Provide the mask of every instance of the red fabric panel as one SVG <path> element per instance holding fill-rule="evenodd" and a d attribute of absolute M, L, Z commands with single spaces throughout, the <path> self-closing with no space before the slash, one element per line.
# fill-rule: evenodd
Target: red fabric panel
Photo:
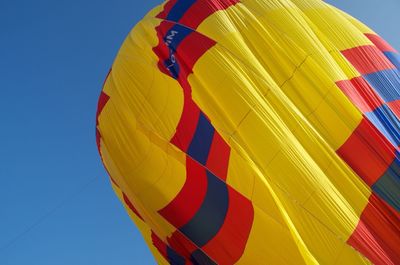
<path fill-rule="evenodd" d="M 184 101 L 184 107 L 181 118 L 178 124 L 175 135 L 173 137 L 170 142 L 176 146 L 180 149 L 185 152 L 187 151 L 195 133 L 200 114 L 200 110 L 196 104 L 189 98 L 185 96 Z"/>
<path fill-rule="evenodd" d="M 163 257 L 167 260 L 168 260 L 167 251 L 167 246 L 152 230 L 152 234 L 151 235 L 153 244 L 158 250 Z"/>
<path fill-rule="evenodd" d="M 162 21 L 156 28 L 157 35 L 159 40 L 159 42 L 157 46 L 153 48 L 153 52 L 157 55 L 160 60 L 161 64 L 168 58 L 169 58 L 169 53 L 170 51 L 166 44 L 165 45 L 164 38 L 165 34 L 174 26 L 174 22 Z M 169 75 L 168 70 L 165 74 Z M 163 66 L 165 69 L 164 65 Z"/>
<path fill-rule="evenodd" d="M 391 164 L 395 157 L 395 148 L 380 132 L 373 124 L 364 117 L 359 125 L 345 143 L 337 151 L 337 153 L 370 187 L 381 177 Z"/>
<path fill-rule="evenodd" d="M 206 19 L 215 12 L 219 10 L 224 10 L 233 5 L 239 2 L 239 0 L 198 0 L 185 14 L 180 20 L 179 23 L 191 28 L 195 29 Z"/>
<path fill-rule="evenodd" d="M 224 181 L 226 181 L 229 164 L 230 152 L 230 147 L 223 139 L 218 132 L 215 132 L 214 135 L 206 166 L 208 170 L 218 177 Z"/>
<path fill-rule="evenodd" d="M 363 75 L 364 75 L 390 69 L 396 69 L 396 68 L 377 47 L 373 46 L 361 46 L 352 48 L 341 52 L 353 66 Z"/>
<path fill-rule="evenodd" d="M 101 92 L 100 97 L 99 97 L 97 110 L 96 117 L 96 123 L 97 121 L 96 125 L 98 125 L 98 117 L 107 103 L 109 99 L 109 96 L 102 91 Z"/>
<path fill-rule="evenodd" d="M 101 90 L 100 96 L 98 102 L 97 110 L 96 115 L 96 142 L 99 154 L 100 154 L 100 158 L 102 155 L 101 156 L 100 144 L 100 140 L 101 136 L 100 132 L 97 127 L 98 125 L 98 118 L 103 109 L 107 103 L 109 99 L 109 96 L 102 91 Z M 104 82 L 103 87 L 111 72 L 111 70 L 110 70 Z"/>
<path fill-rule="evenodd" d="M 368 204 L 361 216 L 359 224 L 348 241 L 348 244 L 352 246 L 376 265 L 400 264 L 400 216 L 388 205 L 374 194 L 372 194 Z"/>
<path fill-rule="evenodd" d="M 393 47 L 382 38 L 378 35 L 374 34 L 365 34 L 365 35 L 377 48 L 383 52 L 397 52 Z"/>
<path fill-rule="evenodd" d="M 340 81 L 336 83 L 338 86 L 351 101 L 362 113 L 372 112 L 383 104 L 383 99 L 378 95 L 376 93 L 363 77 L 357 77 L 350 80 L 346 80 Z"/>
<path fill-rule="evenodd" d="M 98 150 L 98 151 L 101 157 L 100 142 L 101 136 L 99 131 L 97 127 L 96 129 L 96 143 Z"/>
<path fill-rule="evenodd" d="M 397 101 L 394 101 L 386 103 L 387 105 L 393 112 L 400 121 L 400 100 L 395 100 Z"/>
<path fill-rule="evenodd" d="M 180 228 L 192 219 L 201 206 L 207 191 L 207 177 L 205 168 L 193 160 L 189 157 L 187 157 L 186 166 L 187 174 L 186 181 L 183 187 L 176 197 L 164 208 L 158 212 L 170 223 L 176 228 Z"/>
<path fill-rule="evenodd" d="M 186 72 L 185 79 L 186 79 L 188 75 L 192 73 L 193 68 L 195 64 L 199 59 L 202 56 L 211 48 L 216 44 L 216 42 L 205 36 L 197 32 L 193 32 L 187 36 L 182 42 L 179 46 L 177 50 L 178 60 L 180 62 L 181 72 L 183 69 L 185 74 Z"/>
<path fill-rule="evenodd" d="M 232 188 L 228 186 L 229 198 L 229 206 L 225 221 L 222 227 L 215 237 L 201 249 L 218 264 L 223 265 L 234 264 L 239 260 L 243 253 L 252 227 L 254 216 L 254 210 L 251 201 L 246 198 Z"/>

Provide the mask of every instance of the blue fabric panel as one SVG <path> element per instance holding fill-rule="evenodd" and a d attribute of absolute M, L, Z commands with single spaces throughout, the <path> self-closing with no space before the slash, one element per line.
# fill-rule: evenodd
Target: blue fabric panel
<path fill-rule="evenodd" d="M 166 18 L 168 20 L 178 22 L 184 15 L 187 11 L 197 0 L 178 0 L 177 2 L 172 8 Z"/>
<path fill-rule="evenodd" d="M 386 56 L 391 62 L 391 63 L 395 65 L 398 70 L 400 70 L 400 54 L 396 52 L 384 52 L 384 53 Z"/>
<path fill-rule="evenodd" d="M 400 123 L 397 117 L 387 105 L 383 105 L 372 112 L 365 114 L 367 117 L 390 142 L 397 148 L 400 144 Z"/>
<path fill-rule="evenodd" d="M 229 205 L 228 189 L 226 184 L 215 176 L 211 172 L 207 171 L 207 178 L 208 182 L 207 187 L 207 192 L 203 202 L 200 208 L 191 221 L 179 229 L 186 236 L 196 245 L 201 248 L 214 238 L 223 225 L 225 220 Z"/>
<path fill-rule="evenodd" d="M 194 265 L 217 265 L 214 261 L 210 259 L 207 255 L 200 250 L 197 250 L 193 252 L 191 256 L 191 260 Z"/>
<path fill-rule="evenodd" d="M 181 43 L 189 34 L 193 32 L 193 30 L 189 28 L 179 24 L 175 24 L 171 29 L 167 31 L 164 37 L 164 41 L 167 45 L 168 47 L 174 51 L 176 51 L 178 47 Z"/>
<path fill-rule="evenodd" d="M 372 187 L 373 191 L 374 191 L 383 199 L 390 205 L 394 207 L 398 211 L 400 211 L 400 161 L 397 157 L 390 167 L 385 173 Z"/>
<path fill-rule="evenodd" d="M 400 99 L 400 75 L 398 69 L 391 69 L 377 72 L 366 75 L 364 75 L 365 78 L 378 94 L 383 98 L 385 102 L 389 102 Z"/>
<path fill-rule="evenodd" d="M 206 165 L 213 138 L 215 132 L 214 128 L 210 122 L 201 111 L 195 134 L 190 145 L 188 149 L 187 154 L 202 165 Z"/>
<path fill-rule="evenodd" d="M 186 262 L 184 257 L 181 256 L 171 248 L 168 245 L 167 250 L 167 256 L 168 260 L 171 265 L 185 265 Z"/>
<path fill-rule="evenodd" d="M 170 73 L 173 78 L 177 79 L 179 78 L 180 68 L 176 51 L 182 42 L 189 34 L 193 32 L 194 31 L 190 29 L 181 25 L 176 24 L 165 34 L 164 39 L 164 41 L 169 48 L 169 57 L 168 59 L 164 61 L 164 66 L 168 69 Z"/>

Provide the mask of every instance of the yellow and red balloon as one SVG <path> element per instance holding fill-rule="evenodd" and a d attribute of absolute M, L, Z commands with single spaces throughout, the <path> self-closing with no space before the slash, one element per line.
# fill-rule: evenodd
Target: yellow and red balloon
<path fill-rule="evenodd" d="M 159 264 L 371 264 L 400 264 L 400 183 L 400 57 L 399 53 L 373 31 L 349 15 L 319 0 L 171 0 L 153 9 L 135 26 L 122 46 L 106 80 L 99 101 L 96 126 L 97 144 L 104 164 L 112 179 L 112 186 L 141 232 Z"/>

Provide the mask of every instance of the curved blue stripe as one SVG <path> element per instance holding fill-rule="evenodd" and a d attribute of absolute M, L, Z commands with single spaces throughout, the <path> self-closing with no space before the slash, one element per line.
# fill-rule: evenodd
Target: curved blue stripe
<path fill-rule="evenodd" d="M 194 251 L 191 256 L 191 260 L 194 265 L 218 265 L 213 261 L 205 254 L 200 250 L 199 249 L 195 251 Z"/>
<path fill-rule="evenodd" d="M 395 52 L 384 52 L 385 56 L 391 61 L 391 63 L 395 65 L 398 70 L 400 70 L 400 54 Z"/>
<path fill-rule="evenodd" d="M 378 108 L 372 112 L 365 114 L 367 117 L 384 136 L 396 147 L 400 145 L 400 122 L 397 117 L 390 108 L 386 105 L 382 105 L 382 106 Z"/>
<path fill-rule="evenodd" d="M 200 208 L 193 218 L 185 225 L 178 229 L 200 248 L 209 242 L 218 232 L 221 228 L 223 226 L 228 209 L 229 204 L 228 191 L 227 185 L 210 172 L 207 170 L 207 178 L 208 182 L 207 187 L 207 192 L 203 202 Z"/>
<path fill-rule="evenodd" d="M 174 250 L 168 246 L 167 249 L 167 254 L 168 260 L 171 265 L 185 265 L 186 263 L 186 259 L 181 256 Z"/>
<path fill-rule="evenodd" d="M 374 191 L 389 204 L 394 207 L 397 211 L 400 211 L 400 161 L 397 157 L 385 173 L 372 187 L 373 191 Z"/>
<path fill-rule="evenodd" d="M 177 22 L 183 17 L 186 12 L 196 1 L 197 0 L 178 0 L 177 2 L 172 8 L 166 18 L 168 20 L 174 21 Z"/>
<path fill-rule="evenodd" d="M 214 127 L 212 125 L 205 115 L 201 111 L 199 118 L 195 134 L 190 145 L 188 149 L 187 154 L 202 165 L 206 165 L 213 138 L 215 131 Z"/>

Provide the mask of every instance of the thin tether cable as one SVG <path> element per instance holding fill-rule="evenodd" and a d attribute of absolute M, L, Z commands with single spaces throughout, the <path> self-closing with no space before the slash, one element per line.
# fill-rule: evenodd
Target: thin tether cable
<path fill-rule="evenodd" d="M 34 229 L 46 220 L 63 207 L 82 193 L 90 186 L 99 179 L 99 175 L 91 179 L 80 188 L 76 191 L 59 202 L 56 206 L 52 208 L 33 222 L 32 224 L 28 226 L 23 230 L 12 238 L 7 242 L 0 247 L 0 254 L 17 243 L 18 241 L 28 234 Z"/>

